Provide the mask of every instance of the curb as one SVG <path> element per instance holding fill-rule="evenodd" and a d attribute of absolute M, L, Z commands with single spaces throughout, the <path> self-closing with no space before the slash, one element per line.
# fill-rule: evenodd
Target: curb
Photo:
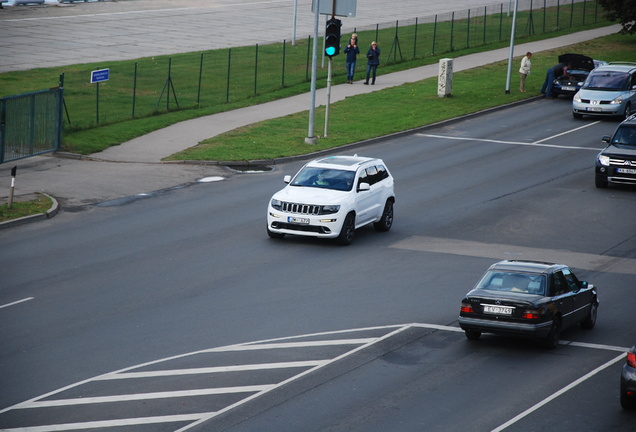
<path fill-rule="evenodd" d="M 51 218 L 55 216 L 59 212 L 60 206 L 57 200 L 51 196 L 45 193 L 39 192 L 41 194 L 51 199 L 53 203 L 50 209 L 44 213 L 27 216 L 4 222 L 0 222 L 0 230 L 16 226 L 38 221 Z"/>

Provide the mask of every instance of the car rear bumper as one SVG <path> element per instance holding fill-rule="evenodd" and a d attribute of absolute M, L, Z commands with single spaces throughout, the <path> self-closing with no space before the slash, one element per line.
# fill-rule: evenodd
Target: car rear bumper
<path fill-rule="evenodd" d="M 636 369 L 629 366 L 625 364 L 622 369 L 620 387 L 621 394 L 625 395 L 629 392 L 636 393 Z"/>
<path fill-rule="evenodd" d="M 468 330 L 477 331 L 483 333 L 492 333 L 502 335 L 517 336 L 535 338 L 541 339 L 547 337 L 551 329 L 552 321 L 534 324 L 514 322 L 509 322 L 497 320 L 464 317 L 460 316 L 458 321 L 460 326 L 464 330 Z"/>

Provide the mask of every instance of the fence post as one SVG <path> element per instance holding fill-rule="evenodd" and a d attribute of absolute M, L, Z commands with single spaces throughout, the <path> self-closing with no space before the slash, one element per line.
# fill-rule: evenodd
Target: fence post
<path fill-rule="evenodd" d="M 486 26 L 487 18 L 487 8 L 485 5 L 484 10 L 484 27 L 483 36 L 483 40 L 482 44 L 485 45 L 486 43 L 486 36 L 487 24 Z"/>
<path fill-rule="evenodd" d="M 258 60 L 258 49 L 259 47 L 258 42 L 255 47 L 255 61 L 254 84 L 254 96 L 256 96 L 257 92 L 257 80 Z"/>
<path fill-rule="evenodd" d="M 203 62 L 203 58 L 204 54 L 202 53 L 201 52 L 200 59 L 200 66 L 198 83 L 197 102 L 197 106 L 201 105 L 200 104 L 200 98 L 201 90 L 202 78 Z"/>
<path fill-rule="evenodd" d="M 228 48 L 228 60 L 227 79 L 226 98 L 226 103 L 230 102 L 229 101 L 230 85 L 230 80 L 231 60 L 231 48 Z"/>
<path fill-rule="evenodd" d="M 413 58 L 416 58 L 417 56 L 416 54 L 417 40 L 418 20 L 418 17 L 416 17 L 415 22 L 414 43 Z"/>
<path fill-rule="evenodd" d="M 308 36 L 307 50 L 306 69 L 306 81 L 309 80 L 310 61 L 311 47 L 311 35 Z"/>
<path fill-rule="evenodd" d="M 501 41 L 502 35 L 503 17 L 503 3 L 501 3 L 500 6 L 500 19 L 499 32 L 499 36 L 498 40 Z"/>
<path fill-rule="evenodd" d="M 435 46 L 436 38 L 437 22 L 438 16 L 436 13 L 434 23 L 433 39 L 432 44 L 432 55 L 435 55 Z"/>
<path fill-rule="evenodd" d="M 471 10 L 469 9 L 468 8 L 467 23 L 467 32 L 466 47 L 469 48 L 470 48 L 470 14 Z"/>
<path fill-rule="evenodd" d="M 452 52 L 454 51 L 453 46 L 453 42 L 454 24 L 454 17 L 455 13 L 453 10 L 451 17 L 451 23 L 450 42 L 450 52 Z"/>
<path fill-rule="evenodd" d="M 136 98 L 137 78 L 138 62 L 135 62 L 134 67 L 133 88 L 132 112 L 132 118 L 136 117 L 135 116 Z"/>
<path fill-rule="evenodd" d="M 284 40 L 283 43 L 283 49 L 282 68 L 282 74 L 281 87 L 284 87 L 285 85 L 285 69 L 286 49 L 286 40 Z"/>

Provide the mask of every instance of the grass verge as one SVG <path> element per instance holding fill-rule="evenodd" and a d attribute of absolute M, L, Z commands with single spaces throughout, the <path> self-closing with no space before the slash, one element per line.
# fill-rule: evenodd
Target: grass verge
<path fill-rule="evenodd" d="M 52 207 L 53 203 L 50 198 L 42 194 L 38 194 L 36 199 L 24 201 L 14 201 L 11 208 L 8 208 L 8 203 L 0 205 L 0 222 L 4 222 L 17 219 L 22 217 L 45 213 Z"/>
<path fill-rule="evenodd" d="M 527 93 L 519 93 L 518 88 L 518 67 L 514 67 L 509 95 L 504 92 L 507 72 L 507 62 L 499 62 L 454 74 L 452 96 L 448 98 L 437 98 L 437 77 L 368 94 L 354 96 L 331 105 L 330 112 L 328 137 L 319 138 L 316 145 L 310 146 L 304 143 L 308 126 L 308 111 L 266 121 L 240 128 L 204 141 L 196 146 L 171 156 L 167 160 L 202 160 L 237 161 L 267 159 L 305 154 L 406 130 L 536 96 L 540 93 L 546 70 L 557 62 L 558 55 L 569 52 L 582 53 L 591 57 L 608 61 L 635 61 L 636 36 L 612 35 L 570 46 L 538 53 L 532 57 L 532 71 L 526 84 Z M 322 131 L 324 122 L 324 106 L 316 110 L 316 131 Z M 515 60 L 515 66 L 519 64 L 520 57 Z"/>

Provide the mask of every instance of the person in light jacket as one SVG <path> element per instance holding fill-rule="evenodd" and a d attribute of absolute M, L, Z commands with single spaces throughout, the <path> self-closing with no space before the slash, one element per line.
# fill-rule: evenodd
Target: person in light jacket
<path fill-rule="evenodd" d="M 372 76 L 372 80 L 371 84 L 374 85 L 376 78 L 376 70 L 380 63 L 379 58 L 380 54 L 380 50 L 375 41 L 371 43 L 371 46 L 367 52 L 366 56 L 368 60 L 367 66 L 366 79 L 367 80 L 363 83 L 368 85 L 370 76 Z"/>
<path fill-rule="evenodd" d="M 530 58 L 532 57 L 532 53 L 528 51 L 521 61 L 521 65 L 519 70 L 520 76 L 520 86 L 519 90 L 524 93 L 526 92 L 525 87 L 526 78 L 530 74 L 531 64 Z"/>

